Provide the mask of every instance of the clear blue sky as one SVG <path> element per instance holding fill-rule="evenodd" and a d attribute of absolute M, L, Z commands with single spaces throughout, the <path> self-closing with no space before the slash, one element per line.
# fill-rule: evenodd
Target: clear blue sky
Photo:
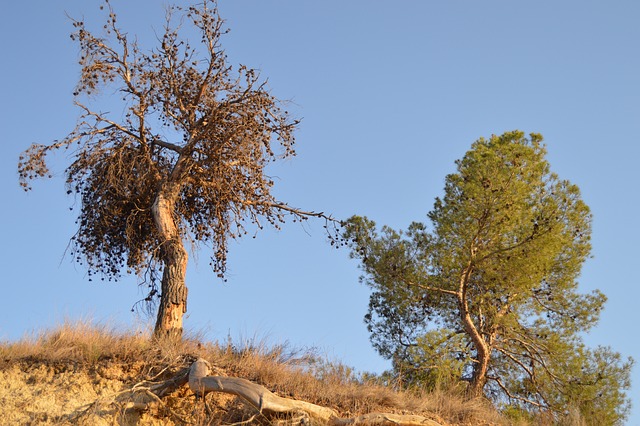
<path fill-rule="evenodd" d="M 640 5 L 636 0 L 596 1 L 377 1 L 221 0 L 220 11 L 233 31 L 222 40 L 232 63 L 241 62 L 260 69 L 276 96 L 294 101 L 290 111 L 304 119 L 297 135 L 299 156 L 270 170 L 276 178 L 276 194 L 291 205 L 329 212 L 341 219 L 357 213 L 396 228 L 405 228 L 412 220 L 425 220 L 436 196 L 442 193 L 444 178 L 476 138 L 515 129 L 544 134 L 553 171 L 579 185 L 594 214 L 593 258 L 586 263 L 580 280 L 583 291 L 599 288 L 610 298 L 599 325 L 585 338 L 590 345 L 607 345 L 640 361 L 637 321 L 640 280 L 636 271 L 640 249 L 638 158 L 640 154 Z M 66 197 L 62 174 L 66 158 L 60 155 L 55 179 L 37 182 L 33 192 L 26 194 L 18 187 L 16 165 L 19 153 L 34 142 L 48 143 L 69 133 L 79 112 L 72 106 L 72 91 L 78 77 L 77 49 L 68 36 L 72 29 L 64 11 L 98 25 L 98 2 L 82 0 L 15 2 L 3 2 L 0 29 L 4 50 L 0 69 L 1 185 L 3 204 L 0 217 L 4 232 L 0 257 L 5 306 L 0 312 L 0 338 L 9 340 L 81 316 L 132 327 L 149 320 L 129 312 L 133 303 L 143 296 L 132 277 L 116 284 L 89 283 L 83 269 L 63 256 L 69 237 L 74 233 L 73 198 Z M 297 347 L 311 346 L 360 370 L 381 371 L 389 366 L 371 349 L 363 322 L 369 291 L 358 283 L 359 270 L 346 251 L 330 248 L 319 221 L 303 227 L 292 223 L 280 232 L 269 231 L 231 246 L 228 283 L 221 283 L 208 268 L 208 252 L 202 249 L 188 271 L 189 305 L 186 327 L 216 339 L 258 336 L 275 343 L 287 340 Z M 163 2 L 113 0 L 122 25 L 146 44 L 163 24 Z M 634 368 L 632 398 L 640 406 L 640 368 Z M 629 424 L 640 425 L 640 407 L 636 407 Z"/>

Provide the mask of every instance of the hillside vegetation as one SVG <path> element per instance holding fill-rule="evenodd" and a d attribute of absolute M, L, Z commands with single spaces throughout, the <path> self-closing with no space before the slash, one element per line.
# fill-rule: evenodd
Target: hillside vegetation
<path fill-rule="evenodd" d="M 265 416 L 236 396 L 220 393 L 208 393 L 205 398 L 196 398 L 187 385 L 178 386 L 160 398 L 150 391 L 152 385 L 175 377 L 198 358 L 206 359 L 217 376 L 241 377 L 262 385 L 279 396 L 306 401 L 334 409 L 343 417 L 354 418 L 362 414 L 377 412 L 404 414 L 418 414 L 441 425 L 505 425 L 514 423 L 505 419 L 484 400 L 465 401 L 454 388 L 427 393 L 395 391 L 381 384 L 379 378 L 366 374 L 358 374 L 344 365 L 327 362 L 309 352 L 293 350 L 286 345 L 271 346 L 255 341 L 222 344 L 205 342 L 195 337 L 187 338 L 178 344 L 154 340 L 146 333 L 121 333 L 107 328 L 80 323 L 68 324 L 19 341 L 1 343 L 0 352 L 0 424 L 154 425 L 191 424 L 203 425 L 248 424 L 262 425 L 277 424 L 282 425 L 309 424 L 309 419 L 298 416 Z"/>

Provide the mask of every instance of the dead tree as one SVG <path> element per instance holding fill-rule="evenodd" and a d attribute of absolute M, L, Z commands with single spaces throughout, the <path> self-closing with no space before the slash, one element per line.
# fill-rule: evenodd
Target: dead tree
<path fill-rule="evenodd" d="M 123 272 L 138 274 L 149 287 L 147 302 L 160 301 L 155 331 L 158 336 L 181 337 L 183 316 L 187 308 L 187 290 L 185 279 L 188 255 L 185 245 L 187 239 L 213 247 L 211 265 L 217 276 L 224 277 L 229 241 L 268 225 L 278 228 L 288 215 L 299 221 L 313 216 L 331 220 L 327 215 L 294 208 L 274 198 L 271 192 L 273 181 L 264 172 L 268 163 L 295 155 L 293 131 L 298 124 L 268 90 L 256 71 L 245 66 L 233 67 L 228 62 L 219 40 L 225 32 L 215 1 L 206 0 L 195 7 L 183 8 L 175 6 L 168 9 L 164 31 L 158 38 L 158 46 L 145 52 L 135 39 L 118 26 L 116 14 L 107 0 L 101 8 L 107 13 L 104 34 L 98 35 L 88 29 L 83 21 L 72 20 L 75 31 L 70 37 L 79 43 L 81 74 L 74 96 L 81 113 L 76 126 L 67 136 L 48 145 L 34 144 L 21 155 L 18 168 L 21 184 L 28 191 L 33 178 L 50 176 L 46 156 L 53 151 L 68 150 L 73 160 L 66 170 L 67 192 L 80 198 L 77 233 L 72 238 L 72 255 L 80 262 L 86 262 L 90 276 L 98 275 L 107 280 L 118 279 Z M 108 113 L 88 104 L 104 91 L 119 94 L 124 112 Z M 180 37 L 181 25 L 190 26 L 199 33 L 200 39 L 194 44 Z"/>

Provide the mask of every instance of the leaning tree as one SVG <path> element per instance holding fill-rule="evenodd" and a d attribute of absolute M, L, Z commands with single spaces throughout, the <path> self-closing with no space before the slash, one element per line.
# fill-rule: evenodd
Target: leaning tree
<path fill-rule="evenodd" d="M 456 162 L 458 170 L 445 178 L 444 198 L 437 198 L 433 210 L 427 215 L 432 224 L 412 223 L 405 233 L 385 227 L 379 232 L 374 222 L 362 217 L 353 217 L 346 224 L 345 236 L 352 248 L 352 256 L 359 259 L 364 273 L 362 280 L 373 289 L 366 318 L 373 345 L 382 355 L 392 360 L 395 374 L 410 385 L 429 386 L 466 381 L 470 396 L 486 395 L 498 403 L 517 409 L 562 413 L 570 406 L 575 407 L 594 424 L 615 424 L 623 420 L 628 411 L 628 400 L 623 390 L 628 389 L 631 360 L 623 361 L 619 354 L 606 347 L 589 349 L 580 338 L 596 323 L 606 298 L 597 290 L 587 294 L 578 291 L 577 280 L 583 263 L 590 253 L 591 212 L 581 198 L 578 187 L 551 172 L 541 135 L 533 134 L 528 138 L 521 132 L 515 131 L 475 142 L 462 159 Z"/>
<path fill-rule="evenodd" d="M 74 97 L 81 114 L 75 127 L 67 136 L 48 145 L 34 144 L 21 155 L 18 166 L 21 185 L 29 191 L 31 179 L 48 176 L 47 155 L 54 151 L 69 150 L 72 160 L 66 171 L 67 192 L 80 198 L 77 233 L 72 237 L 73 256 L 80 262 L 85 261 L 90 275 L 100 274 L 105 279 L 117 279 L 125 272 L 136 272 L 149 287 L 147 301 L 160 299 L 155 334 L 179 337 L 182 332 L 182 319 L 187 307 L 186 269 L 188 256 L 184 241 L 204 243 L 213 248 L 211 265 L 217 276 L 224 277 L 229 241 L 250 232 L 248 225 L 261 229 L 265 224 L 277 227 L 289 216 L 301 221 L 311 216 L 332 220 L 322 213 L 302 211 L 277 200 L 271 193 L 273 182 L 264 170 L 270 162 L 295 155 L 293 133 L 298 123 L 283 108 L 283 103 L 273 96 L 256 71 L 245 66 L 231 67 L 219 42 L 225 31 L 215 1 L 206 0 L 197 6 L 168 8 L 165 26 L 155 49 L 143 50 L 135 38 L 121 29 L 111 6 L 107 0 L 100 8 L 106 12 L 104 33 L 99 35 L 89 30 L 82 20 L 72 20 L 75 31 L 70 37 L 79 44 L 81 73 Z M 97 94 L 118 93 L 124 113 L 107 113 L 90 105 Z M 184 26 L 196 31 L 199 39 L 193 44 L 182 36 Z"/>

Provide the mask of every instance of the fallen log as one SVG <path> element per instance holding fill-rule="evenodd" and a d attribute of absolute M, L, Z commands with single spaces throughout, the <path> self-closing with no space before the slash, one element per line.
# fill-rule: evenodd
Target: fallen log
<path fill-rule="evenodd" d="M 188 382 L 191 390 L 197 395 L 203 395 L 209 392 L 219 392 L 236 395 L 263 414 L 290 414 L 305 413 L 310 417 L 332 426 L 366 425 L 387 426 L 443 426 L 436 422 L 418 415 L 403 415 L 387 413 L 371 413 L 352 418 L 341 418 L 335 410 L 304 401 L 280 397 L 263 386 L 241 378 L 208 375 L 210 370 L 208 362 L 203 359 L 199 359 L 191 365 Z"/>

